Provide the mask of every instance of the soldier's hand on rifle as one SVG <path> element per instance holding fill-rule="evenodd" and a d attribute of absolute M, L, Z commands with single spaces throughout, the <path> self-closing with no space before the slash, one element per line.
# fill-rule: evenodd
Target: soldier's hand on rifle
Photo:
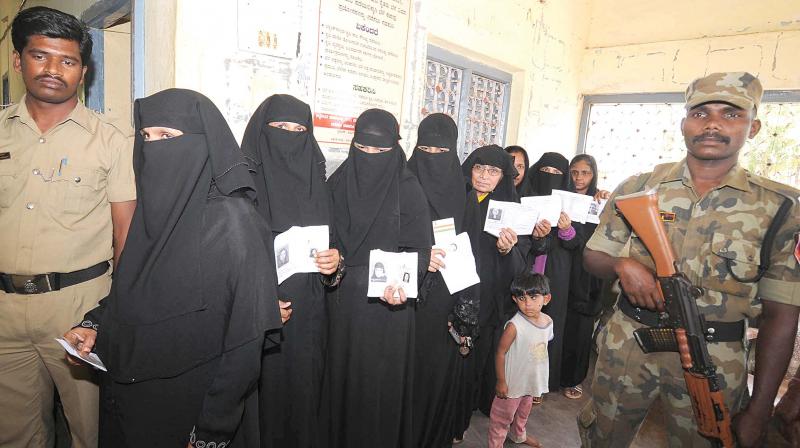
<path fill-rule="evenodd" d="M 621 286 L 631 304 L 637 307 L 653 310 L 664 311 L 664 305 L 657 284 L 654 272 L 642 264 L 632 259 L 623 257 L 617 259 L 614 265 L 614 269 L 620 280 Z"/>
<path fill-rule="evenodd" d="M 762 442 L 765 440 L 766 435 L 767 423 L 769 420 L 769 415 L 763 416 L 759 415 L 755 412 L 746 409 L 734 416 L 732 423 L 733 429 L 739 448 L 758 447 L 763 446 Z"/>

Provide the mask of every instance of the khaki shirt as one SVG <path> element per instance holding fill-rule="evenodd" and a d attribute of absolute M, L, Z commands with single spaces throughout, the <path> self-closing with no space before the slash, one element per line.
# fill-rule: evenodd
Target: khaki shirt
<path fill-rule="evenodd" d="M 679 270 L 685 273 L 691 282 L 704 288 L 704 296 L 697 301 L 701 311 L 711 320 L 734 321 L 757 316 L 761 310 L 760 298 L 800 307 L 800 268 L 794 255 L 795 239 L 800 229 L 799 190 L 755 175 L 737 165 L 726 175 L 720 185 L 699 198 L 695 192 L 685 160 L 678 163 L 659 165 L 650 173 L 630 177 L 617 188 L 601 216 L 600 223 L 585 247 L 618 257 L 630 237 L 630 257 L 654 269 L 652 258 L 639 239 L 615 212 L 614 201 L 617 196 L 657 188 L 658 196 L 662 219 L 676 255 Z M 793 205 L 774 242 L 769 268 L 758 283 L 742 283 L 732 278 L 725 261 L 730 260 L 731 269 L 739 278 L 746 279 L 755 275 L 760 261 L 761 245 L 765 234 L 784 198 L 791 199 Z"/>
<path fill-rule="evenodd" d="M 33 274 L 76 271 L 113 258 L 111 203 L 135 200 L 136 194 L 132 161 L 133 136 L 131 127 L 113 125 L 101 114 L 89 110 L 80 102 L 65 120 L 42 134 L 28 111 L 23 98 L 19 103 L 0 112 L 0 272 L 11 274 Z"/>

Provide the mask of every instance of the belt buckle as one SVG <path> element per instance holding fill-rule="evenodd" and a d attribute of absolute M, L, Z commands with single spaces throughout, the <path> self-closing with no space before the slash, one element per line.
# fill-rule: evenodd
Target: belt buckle
<path fill-rule="evenodd" d="M 21 294 L 35 294 L 48 292 L 52 291 L 48 275 L 12 275 L 12 284 L 14 287 L 16 293 Z"/>

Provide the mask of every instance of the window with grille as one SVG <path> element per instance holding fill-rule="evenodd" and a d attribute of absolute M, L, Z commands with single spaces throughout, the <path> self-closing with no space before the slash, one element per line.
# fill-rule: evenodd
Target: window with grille
<path fill-rule="evenodd" d="M 612 191 L 621 181 L 634 174 L 651 170 L 656 164 L 681 160 L 685 156 L 686 148 L 680 129 L 680 124 L 685 115 L 683 94 L 664 94 L 599 95 L 585 97 L 582 125 L 578 151 L 593 155 L 597 159 L 599 174 L 598 187 Z M 787 184 L 800 188 L 800 91 L 771 91 L 765 93 L 758 116 L 762 122 L 762 129 L 754 139 L 748 140 L 740 156 L 740 163 L 751 172 Z"/>
<path fill-rule="evenodd" d="M 459 157 L 463 161 L 469 153 L 477 147 L 493 144 L 504 146 L 507 120 L 511 75 L 435 47 L 429 47 L 426 71 L 425 96 L 420 114 L 422 118 L 432 113 L 444 113 L 453 117 L 459 127 Z"/>

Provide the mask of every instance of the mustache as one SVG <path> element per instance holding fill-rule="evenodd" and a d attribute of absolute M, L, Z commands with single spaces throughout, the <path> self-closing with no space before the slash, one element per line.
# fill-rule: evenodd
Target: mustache
<path fill-rule="evenodd" d="M 48 74 L 45 74 L 37 76 L 34 79 L 38 81 L 40 80 L 47 79 L 55 81 L 59 83 L 63 86 L 66 86 L 66 83 L 61 79 L 57 77 Z"/>
<path fill-rule="evenodd" d="M 730 137 L 724 136 L 717 133 L 713 133 L 709 132 L 710 133 L 704 133 L 700 135 L 696 136 L 692 139 L 693 143 L 697 143 L 703 140 L 714 140 L 726 144 L 730 144 Z"/>

